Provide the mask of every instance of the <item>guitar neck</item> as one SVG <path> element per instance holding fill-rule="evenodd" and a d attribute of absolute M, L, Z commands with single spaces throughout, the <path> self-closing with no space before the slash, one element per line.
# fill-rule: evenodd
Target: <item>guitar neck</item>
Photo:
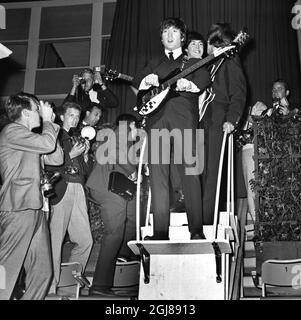
<path fill-rule="evenodd" d="M 206 57 L 207 58 L 202 59 L 196 63 L 189 67 L 173 77 L 166 81 L 161 85 L 165 88 L 166 88 L 174 84 L 178 80 L 182 78 L 185 78 L 186 76 L 194 71 L 199 68 L 213 60 L 213 59 L 217 57 L 212 54 L 211 54 Z"/>
<path fill-rule="evenodd" d="M 125 74 L 119 73 L 118 78 L 121 79 L 131 82 L 133 81 L 134 77 L 130 76 Z"/>

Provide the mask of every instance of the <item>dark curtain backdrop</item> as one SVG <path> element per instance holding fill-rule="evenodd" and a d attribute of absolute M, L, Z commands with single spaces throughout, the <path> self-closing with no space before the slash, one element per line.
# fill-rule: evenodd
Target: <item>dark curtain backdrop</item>
<path fill-rule="evenodd" d="M 170 16 L 181 17 L 186 23 L 188 28 L 202 33 L 205 37 L 211 24 L 217 22 L 229 22 L 234 30 L 238 32 L 243 27 L 247 27 L 251 40 L 241 53 L 242 60 L 249 85 L 248 105 L 260 100 L 267 104 L 271 104 L 271 84 L 274 79 L 279 78 L 287 79 L 291 87 L 291 102 L 300 105 L 301 98 L 300 87 L 300 67 L 298 55 L 297 36 L 291 25 L 293 15 L 291 11 L 295 1 L 291 0 L 117 0 L 116 8 L 108 57 L 106 62 L 106 66 L 127 75 L 133 76 L 151 59 L 162 53 L 162 46 L 160 41 L 159 28 L 160 22 L 165 18 Z M 120 109 L 109 111 L 108 120 L 113 121 L 118 113 L 131 111 L 136 101 L 135 96 L 129 87 L 130 83 L 115 79 L 110 86 L 120 99 Z"/>

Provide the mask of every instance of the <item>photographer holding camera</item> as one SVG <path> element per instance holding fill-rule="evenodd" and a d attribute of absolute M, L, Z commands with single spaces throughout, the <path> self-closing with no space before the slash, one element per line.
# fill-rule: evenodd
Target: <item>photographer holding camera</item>
<path fill-rule="evenodd" d="M 72 81 L 73 85 L 70 92 L 65 99 L 64 102 L 74 102 L 80 105 L 84 112 L 85 116 L 87 110 L 91 110 L 92 106 L 99 105 L 99 110 L 110 108 L 116 108 L 118 105 L 118 99 L 104 83 L 100 71 L 100 67 L 95 67 L 94 70 L 88 68 L 83 70 L 79 75 L 73 75 Z"/>
<path fill-rule="evenodd" d="M 73 83 L 71 90 L 67 97 L 65 98 L 64 102 L 74 102 L 80 105 L 82 109 L 82 118 L 78 124 L 77 128 L 74 127 L 73 134 L 77 136 L 81 136 L 81 131 L 83 127 L 90 126 L 97 130 L 100 119 L 103 117 L 103 113 L 106 109 L 118 107 L 118 99 L 104 83 L 100 71 L 100 67 L 94 67 L 93 70 L 88 68 L 83 70 L 79 75 L 73 75 L 72 83 Z M 88 167 L 86 179 L 96 163 L 92 153 L 92 145 L 95 141 L 94 138 L 91 142 L 91 148 L 88 154 Z"/>
<path fill-rule="evenodd" d="M 80 117 L 81 109 L 79 105 L 73 102 L 65 102 L 61 108 L 60 117 L 62 124 L 59 136 L 59 140 L 64 151 L 64 164 L 59 167 L 46 166 L 47 171 L 59 171 L 62 177 L 54 186 L 55 192 L 55 196 L 50 198 L 51 211 L 50 220 L 50 228 L 54 274 L 54 279 L 49 293 L 55 293 L 57 284 L 60 276 L 61 253 L 64 238 L 67 230 L 71 241 L 75 244 L 71 251 L 69 261 L 81 263 L 84 271 L 93 243 L 89 222 L 85 194 L 83 184 L 88 159 L 89 141 L 83 138 L 70 136 L 70 129 L 77 127 Z"/>
<path fill-rule="evenodd" d="M 251 189 L 250 181 L 255 178 L 254 148 L 254 142 L 253 144 L 254 135 L 252 125 L 252 116 L 263 117 L 271 117 L 269 116 L 283 117 L 287 116 L 295 111 L 288 102 L 290 92 L 289 87 L 286 81 L 282 79 L 276 79 L 272 85 L 272 104 L 268 107 L 263 102 L 257 101 L 254 106 L 250 107 L 248 118 L 238 142 L 242 148 L 242 167 L 248 200 L 248 209 L 250 214 L 255 218 L 255 192 Z"/>
<path fill-rule="evenodd" d="M 41 155 L 46 164 L 59 165 L 63 164 L 63 152 L 57 141 L 59 126 L 54 123 L 54 113 L 49 103 L 39 102 L 36 96 L 22 92 L 8 98 L 5 108 L 10 123 L 4 127 L 0 134 L 0 170 L 3 183 L 0 193 L 0 265 L 4 268 L 6 276 L 5 281 L 5 287 L 0 287 L 0 300 L 7 300 L 12 298 L 12 294 L 22 267 L 25 271 L 25 284 L 24 293 L 21 299 L 28 300 L 44 299 L 51 279 L 52 273 L 51 255 L 47 217 L 41 209 L 43 204 L 40 181 L 41 165 Z M 31 131 L 40 126 L 40 117 L 43 121 L 42 133 L 38 134 Z"/>

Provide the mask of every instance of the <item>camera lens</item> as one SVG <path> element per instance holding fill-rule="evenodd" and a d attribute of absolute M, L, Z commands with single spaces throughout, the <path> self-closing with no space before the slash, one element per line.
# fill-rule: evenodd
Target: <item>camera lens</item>
<path fill-rule="evenodd" d="M 95 66 L 94 68 L 94 72 L 100 72 L 101 71 L 101 67 L 99 66 Z"/>

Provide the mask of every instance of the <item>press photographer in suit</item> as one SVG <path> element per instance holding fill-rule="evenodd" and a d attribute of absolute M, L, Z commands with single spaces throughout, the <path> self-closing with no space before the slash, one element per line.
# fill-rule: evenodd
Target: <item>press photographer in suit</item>
<path fill-rule="evenodd" d="M 10 123 L 4 127 L 0 134 L 0 171 L 3 183 L 0 193 L 0 265 L 5 269 L 5 286 L 0 288 L 0 300 L 10 299 L 22 266 L 25 271 L 25 287 L 22 299 L 26 300 L 41 299 L 45 297 L 52 275 L 51 253 L 47 217 L 41 209 L 43 204 L 40 181 L 41 163 L 41 155 L 44 162 L 55 166 L 63 164 L 63 153 L 57 141 L 59 126 L 53 122 L 54 118 L 53 110 L 47 102 L 41 102 L 33 95 L 22 92 L 9 97 L 5 107 Z M 40 126 L 40 116 L 43 122 L 42 134 L 32 133 L 32 129 Z"/>
<path fill-rule="evenodd" d="M 89 222 L 84 187 L 84 177 L 88 159 L 87 155 L 89 148 L 89 140 L 81 139 L 69 135 L 70 129 L 77 126 L 80 118 L 81 108 L 77 103 L 67 102 L 62 105 L 60 112 L 60 117 L 62 124 L 59 136 L 59 140 L 64 152 L 64 164 L 57 168 L 49 166 L 45 168 L 50 171 L 59 171 L 62 177 L 55 185 L 55 196 L 50 199 L 51 210 L 50 225 L 54 274 L 54 280 L 51 288 L 50 293 L 56 292 L 56 287 L 59 280 L 60 273 L 61 253 L 64 238 L 67 230 L 71 242 L 74 243 L 69 260 L 71 262 L 77 262 L 81 263 L 84 270 L 89 257 L 93 242 Z"/>
<path fill-rule="evenodd" d="M 253 121 L 252 116 L 260 117 L 269 117 L 273 115 L 277 117 L 284 117 L 296 111 L 290 106 L 289 97 L 290 92 L 289 87 L 286 81 L 282 79 L 278 79 L 272 82 L 272 102 L 269 107 L 260 101 L 257 101 L 254 106 L 251 106 L 249 112 L 250 115 L 245 124 L 242 132 L 237 142 L 241 143 L 242 151 L 242 165 L 244 180 L 247 192 L 248 202 L 248 209 L 253 218 L 255 219 L 255 193 L 252 189 L 250 181 L 255 178 L 254 146 L 254 142 Z"/>
<path fill-rule="evenodd" d="M 135 198 L 130 201 L 126 201 L 123 197 L 108 190 L 109 179 L 111 171 L 117 171 L 134 180 L 136 177 L 136 165 L 134 160 L 134 154 L 130 154 L 129 151 L 135 151 L 131 147 L 136 139 L 137 131 L 136 123 L 137 119 L 132 114 L 122 114 L 117 118 L 115 126 L 111 129 L 107 128 L 99 131 L 97 137 L 99 144 L 96 154 L 97 163 L 90 176 L 86 185 L 90 189 L 90 194 L 95 201 L 101 205 L 100 215 L 104 224 L 104 231 L 92 285 L 90 289 L 90 295 L 115 295 L 111 288 L 113 285 L 115 266 L 118 255 L 130 259 L 133 255 L 126 242 L 135 239 L 136 222 Z"/>

